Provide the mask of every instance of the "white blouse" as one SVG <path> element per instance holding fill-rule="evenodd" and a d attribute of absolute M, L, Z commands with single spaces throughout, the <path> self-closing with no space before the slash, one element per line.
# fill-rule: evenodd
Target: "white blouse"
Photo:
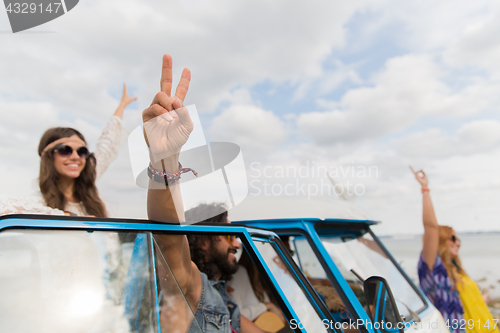
<path fill-rule="evenodd" d="M 246 268 L 238 264 L 238 270 L 227 283 L 233 290 L 230 292 L 230 296 L 234 299 L 240 309 L 241 314 L 253 322 L 256 319 L 267 310 L 265 303 L 259 301 L 252 287 L 248 273 Z M 269 298 L 265 292 L 264 294 L 264 298 L 266 302 L 269 302 Z"/>
<path fill-rule="evenodd" d="M 117 155 L 126 135 L 126 130 L 123 125 L 122 121 L 118 116 L 113 116 L 104 129 L 96 144 L 96 149 L 94 153 L 96 160 L 96 180 L 100 178 L 114 159 L 116 159 Z M 0 215 L 13 214 L 34 214 L 57 215 L 64 215 L 64 211 L 48 207 L 40 192 L 38 195 L 34 195 L 22 198 L 10 198 L 3 201 L 0 205 Z M 65 205 L 65 210 L 77 215 L 87 215 L 82 203 L 74 203 L 70 202 Z"/>

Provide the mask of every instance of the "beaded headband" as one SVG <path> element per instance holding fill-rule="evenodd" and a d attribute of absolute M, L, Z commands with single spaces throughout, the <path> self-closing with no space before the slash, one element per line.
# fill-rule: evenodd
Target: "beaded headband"
<path fill-rule="evenodd" d="M 54 141 L 46 146 L 43 150 L 41 154 L 41 156 L 48 151 L 60 144 L 65 144 L 73 142 L 76 144 L 80 144 L 82 146 L 86 146 L 86 143 L 82 140 L 75 134 L 71 135 L 73 136 L 68 137 L 64 137 Z"/>

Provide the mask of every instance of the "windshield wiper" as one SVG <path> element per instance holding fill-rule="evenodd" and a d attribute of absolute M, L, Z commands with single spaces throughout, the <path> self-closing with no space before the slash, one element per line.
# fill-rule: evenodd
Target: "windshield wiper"
<path fill-rule="evenodd" d="M 362 279 L 362 277 L 353 269 L 351 269 L 350 272 L 354 275 L 355 275 L 358 280 L 362 283 L 364 283 L 364 279 Z"/>

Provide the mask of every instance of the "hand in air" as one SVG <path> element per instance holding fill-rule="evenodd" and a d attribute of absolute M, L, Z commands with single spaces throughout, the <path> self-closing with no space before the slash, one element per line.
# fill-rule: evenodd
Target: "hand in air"
<path fill-rule="evenodd" d="M 421 184 L 422 188 L 427 188 L 428 186 L 428 180 L 426 175 L 423 170 L 414 171 L 414 169 L 410 166 L 411 171 L 412 171 L 415 176 L 416 180 Z"/>
<path fill-rule="evenodd" d="M 183 102 L 188 90 L 191 77 L 190 69 L 184 68 L 182 75 L 174 96 L 171 96 L 172 80 L 172 59 L 170 55 L 164 55 L 163 59 L 161 79 L 160 83 L 161 91 L 156 94 L 150 106 L 143 111 L 144 134 L 147 143 L 150 148 L 154 162 L 179 153 L 182 147 L 187 141 L 194 127 L 187 108 L 183 106 Z"/>
<path fill-rule="evenodd" d="M 123 88 L 123 92 L 121 102 L 122 105 L 126 106 L 132 102 L 133 101 L 137 99 L 137 97 L 130 97 L 128 94 L 127 87 L 125 83 L 124 82 Z"/>

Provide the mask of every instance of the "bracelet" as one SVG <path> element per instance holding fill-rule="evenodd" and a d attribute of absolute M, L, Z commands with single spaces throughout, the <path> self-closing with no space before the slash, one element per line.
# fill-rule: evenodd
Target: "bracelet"
<path fill-rule="evenodd" d="M 422 193 L 428 192 L 431 190 L 427 188 L 423 188 L 421 189 Z"/>
<path fill-rule="evenodd" d="M 168 184 L 168 182 L 172 183 L 179 180 L 182 174 L 189 172 L 192 172 L 197 178 L 198 174 L 195 170 L 194 170 L 190 168 L 183 168 L 180 162 L 179 163 L 179 171 L 175 173 L 169 173 L 164 170 L 162 171 L 157 170 L 153 168 L 151 162 L 148 167 L 147 172 L 149 178 L 156 182 Z"/>

